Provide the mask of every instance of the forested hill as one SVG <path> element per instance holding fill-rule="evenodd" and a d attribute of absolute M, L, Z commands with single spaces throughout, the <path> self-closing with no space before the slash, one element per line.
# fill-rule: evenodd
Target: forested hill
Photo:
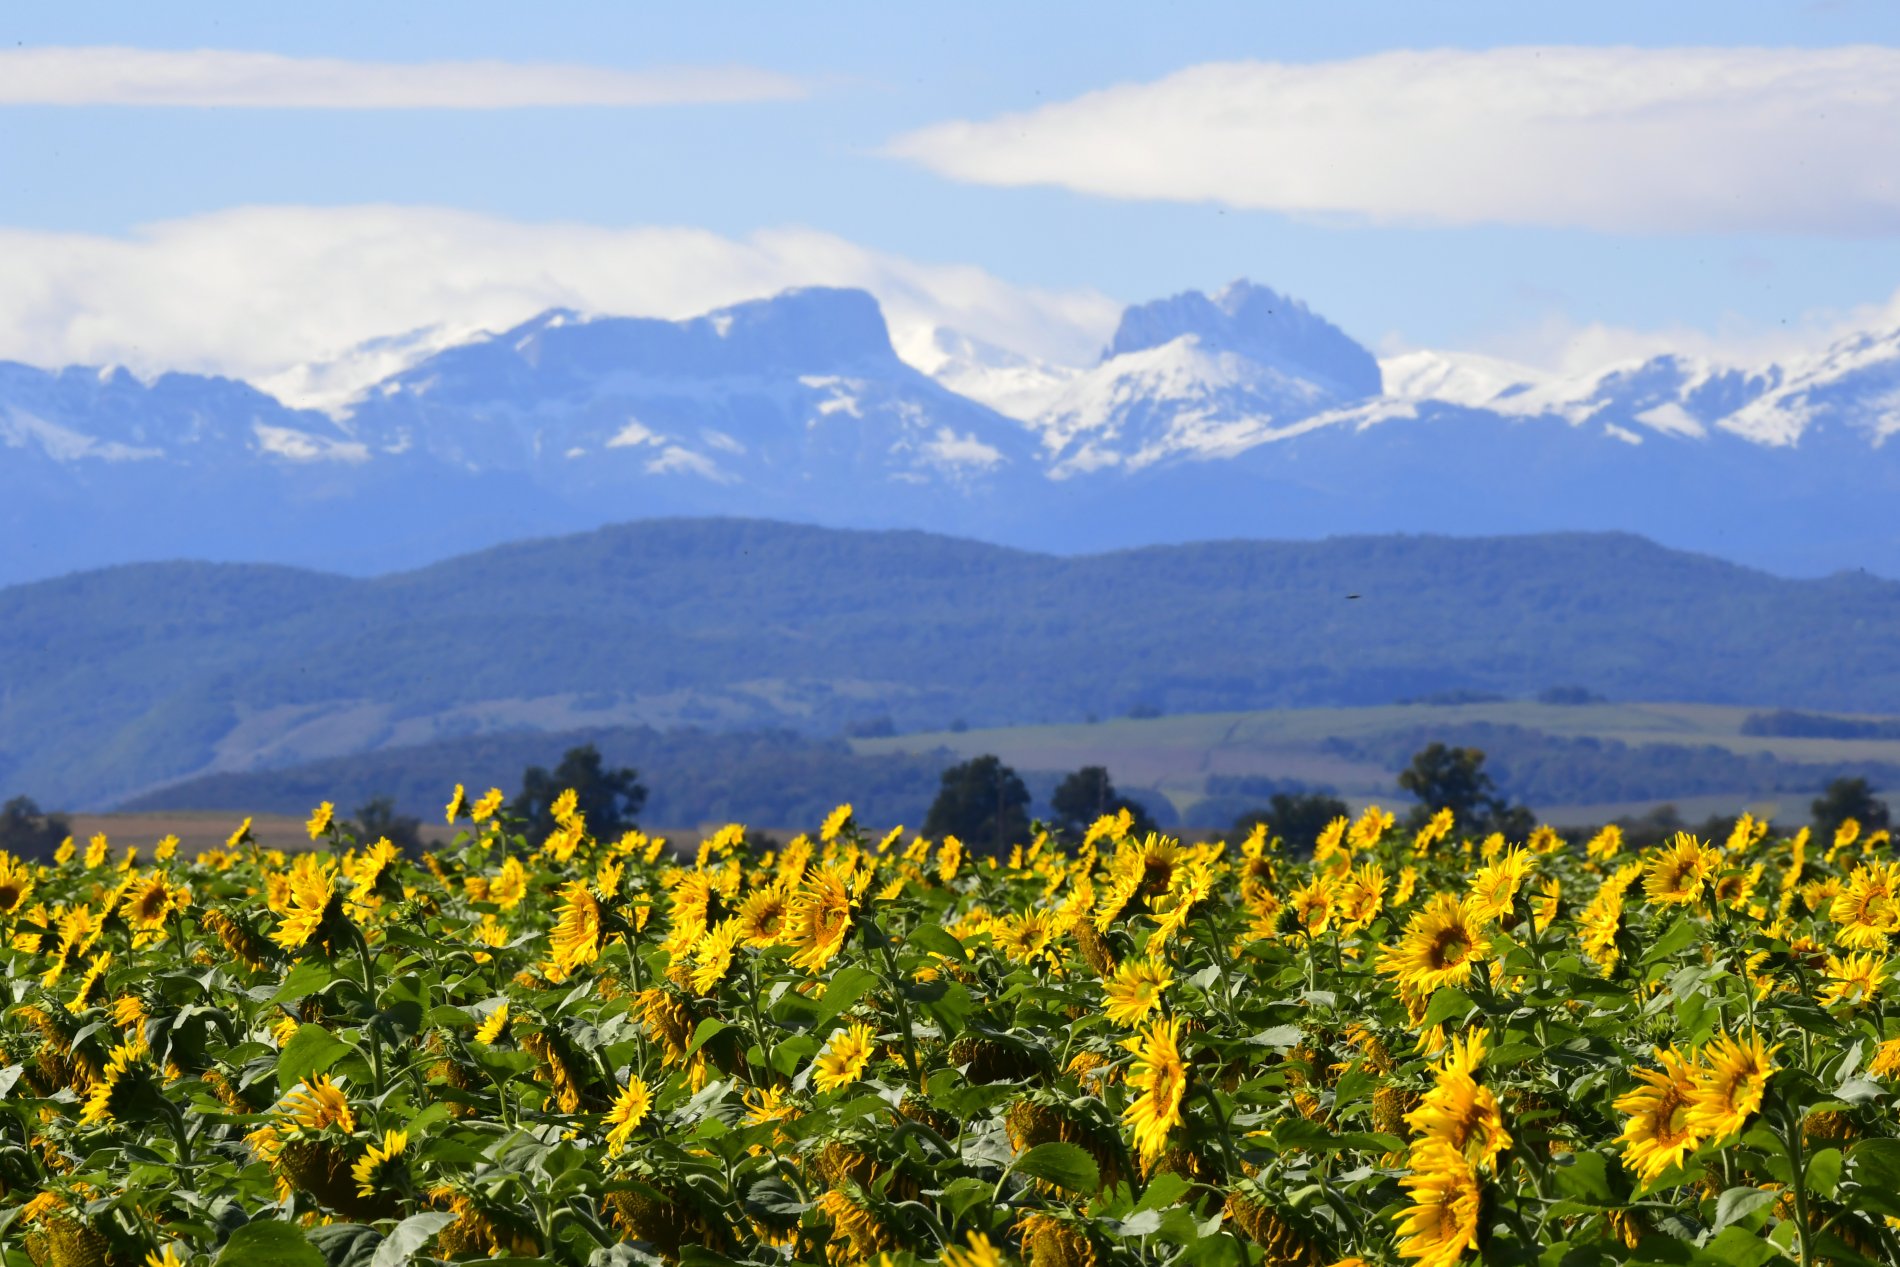
<path fill-rule="evenodd" d="M 1390 701 L 1455 690 L 1526 696 L 1555 685 L 1576 685 L 1612 698 L 1675 699 L 1845 711 L 1900 711 L 1900 584 L 1857 574 L 1796 582 L 1611 533 L 1496 538 L 1362 537 L 1303 543 L 1231 541 L 1062 558 L 913 532 L 853 532 L 748 520 L 658 520 L 500 547 L 411 572 L 360 580 L 273 567 L 179 563 L 121 567 L 0 590 L 0 790 L 63 806 L 102 805 L 194 773 L 267 767 L 462 734 L 611 725 L 788 726 L 820 734 L 887 718 L 899 729 L 1077 719 L 1138 709 L 1175 712 Z"/>

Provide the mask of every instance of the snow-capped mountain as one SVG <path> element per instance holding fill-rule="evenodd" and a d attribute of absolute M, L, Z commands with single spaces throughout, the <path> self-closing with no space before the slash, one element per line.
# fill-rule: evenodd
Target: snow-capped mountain
<path fill-rule="evenodd" d="M 1086 549 L 1208 536 L 1300 536 L 1393 530 L 1476 533 L 1615 527 L 1789 571 L 1861 566 L 1900 575 L 1900 536 L 1885 510 L 1900 481 L 1886 438 L 1900 428 L 1900 332 L 1866 334 L 1782 365 L 1736 366 L 1671 354 L 1565 378 L 1466 353 L 1415 352 L 1381 361 L 1320 315 L 1266 288 L 1240 281 L 1211 297 L 1194 291 L 1130 308 L 1095 365 L 1057 367 L 943 329 L 898 356 L 875 299 L 857 290 L 801 289 L 678 322 L 550 311 L 507 331 L 464 337 L 446 326 L 411 332 L 271 381 L 300 408 L 247 383 L 183 373 L 143 380 L 117 369 L 0 367 L 0 583 L 132 559 L 175 556 L 265 559 L 365 571 L 390 569 L 524 535 L 660 514 L 763 515 L 847 525 L 922 527 L 1040 548 Z"/>

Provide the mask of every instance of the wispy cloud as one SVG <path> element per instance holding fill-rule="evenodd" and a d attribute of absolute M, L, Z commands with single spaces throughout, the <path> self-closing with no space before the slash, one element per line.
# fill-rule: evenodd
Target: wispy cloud
<path fill-rule="evenodd" d="M 804 82 L 791 76 L 744 66 L 658 68 L 634 71 L 592 66 L 491 60 L 399 63 L 285 56 L 271 53 L 214 49 L 179 51 L 102 46 L 0 49 L 0 104 L 23 105 L 344 109 L 493 109 L 570 106 L 618 107 L 751 102 L 792 99 L 806 95 Z"/>
<path fill-rule="evenodd" d="M 240 208 L 153 224 L 124 237 L 0 228 L 0 357 L 44 365 L 119 363 L 141 372 L 180 369 L 246 378 L 311 404 L 329 404 L 432 346 L 482 330 L 500 330 L 555 305 L 596 313 L 678 318 L 800 285 L 862 286 L 881 300 L 900 352 L 921 346 L 939 324 L 1053 360 L 1081 362 L 1100 349 L 1120 307 L 1097 292 L 1041 290 L 1013 285 L 977 267 L 917 262 L 807 229 L 772 229 L 737 239 L 694 228 L 520 222 L 443 208 L 365 206 Z M 342 362 L 311 374 L 296 367 L 340 358 Z"/>
<path fill-rule="evenodd" d="M 1115 86 L 1030 111 L 982 121 L 950 121 L 898 137 L 888 150 L 957 180 L 1000 186 L 1052 185 L 1114 198 L 1220 202 L 1237 207 L 1393 222 L 1562 226 L 1621 232 L 1761 231 L 1887 235 L 1900 225 L 1900 49 L 1859 46 L 1827 49 L 1521 47 L 1482 51 L 1404 51 L 1316 64 L 1244 62 L 1197 65 L 1150 83 Z"/>

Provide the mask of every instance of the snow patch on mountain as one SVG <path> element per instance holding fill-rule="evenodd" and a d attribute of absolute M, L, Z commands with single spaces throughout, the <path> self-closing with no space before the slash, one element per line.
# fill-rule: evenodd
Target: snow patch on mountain
<path fill-rule="evenodd" d="M 91 458 L 111 462 L 145 461 L 165 457 L 163 449 L 128 444 L 98 438 L 20 410 L 14 409 L 0 413 L 0 438 L 9 448 L 20 448 L 32 444 L 52 460 L 68 463 Z"/>

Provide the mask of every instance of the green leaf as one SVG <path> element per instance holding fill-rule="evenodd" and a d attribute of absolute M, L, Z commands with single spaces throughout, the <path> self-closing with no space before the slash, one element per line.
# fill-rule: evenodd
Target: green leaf
<path fill-rule="evenodd" d="M 1557 1189 L 1574 1200 L 1598 1207 L 1620 1207 L 1626 1198 L 1619 1194 L 1611 1181 L 1609 1159 L 1601 1153 L 1585 1152 L 1573 1154 L 1571 1162 L 1553 1168 Z"/>
<path fill-rule="evenodd" d="M 1302 1040 L 1302 1030 L 1297 1024 L 1283 1024 L 1265 1030 L 1246 1039 L 1247 1044 L 1283 1049 L 1288 1049 L 1298 1045 Z"/>
<path fill-rule="evenodd" d="M 1419 1029 L 1428 1029 L 1467 1014 L 1475 1005 L 1471 998 L 1463 992 L 1452 987 L 1441 987 L 1433 995 L 1424 1018 L 1420 1023 Z"/>
<path fill-rule="evenodd" d="M 383 1238 L 375 1228 L 366 1225 L 345 1223 L 319 1226 L 305 1230 L 307 1238 L 323 1255 L 329 1267 L 367 1267 Z"/>
<path fill-rule="evenodd" d="M 1640 962 L 1645 965 L 1665 959 L 1694 944 L 1701 938 L 1702 926 L 1698 923 L 1678 918 L 1649 948 L 1642 956 Z"/>
<path fill-rule="evenodd" d="M 1722 1193 L 1717 1204 L 1715 1227 L 1719 1230 L 1742 1221 L 1755 1211 L 1774 1202 L 1779 1196 L 1778 1191 L 1747 1187 L 1732 1187 Z"/>
<path fill-rule="evenodd" d="M 220 1267 L 328 1267 L 325 1256 L 309 1243 L 302 1230 L 293 1223 L 261 1219 L 236 1229 L 214 1261 Z"/>
<path fill-rule="evenodd" d="M 968 953 L 960 940 L 936 924 L 924 924 L 911 931 L 905 939 L 905 947 L 923 952 L 930 952 L 957 959 L 967 961 Z"/>
<path fill-rule="evenodd" d="M 939 997 L 920 1005 L 920 1010 L 939 1025 L 946 1037 L 954 1037 L 962 1031 L 976 1008 L 975 1002 L 967 988 L 959 982 L 949 982 Z"/>
<path fill-rule="evenodd" d="M 1016 1172 L 1047 1181 L 1072 1192 L 1087 1194 L 1097 1191 L 1100 1186 L 1099 1168 L 1093 1157 L 1077 1145 L 1060 1142 L 1047 1142 L 1030 1148 L 1015 1159 L 1012 1169 Z"/>
<path fill-rule="evenodd" d="M 321 1026 L 314 1024 L 302 1024 L 282 1050 L 277 1063 L 277 1074 L 280 1091 L 287 1091 L 310 1076 L 328 1069 L 350 1050 L 349 1045 Z"/>
<path fill-rule="evenodd" d="M 1825 1197 L 1832 1197 L 1839 1183 L 1843 1167 L 1843 1158 L 1839 1149 L 1829 1148 L 1814 1153 L 1807 1166 L 1807 1187 L 1810 1192 Z"/>
<path fill-rule="evenodd" d="M 975 1178 L 963 1177 L 951 1181 L 943 1190 L 943 1203 L 954 1218 L 961 1218 L 966 1211 L 981 1202 L 989 1202 L 993 1191 L 992 1185 Z"/>
<path fill-rule="evenodd" d="M 827 982 L 825 995 L 820 1005 L 814 1028 L 821 1029 L 852 1006 L 877 983 L 877 975 L 857 965 L 848 965 L 841 969 Z"/>
<path fill-rule="evenodd" d="M 1719 1233 L 1700 1251 L 1699 1258 L 1728 1267 L 1758 1267 L 1780 1256 L 1779 1250 L 1772 1244 L 1738 1226 L 1731 1226 Z"/>
<path fill-rule="evenodd" d="M 1854 1180 L 1862 1186 L 1900 1194 L 1900 1140 L 1888 1138 L 1871 1138 L 1854 1143 L 1849 1153 Z"/>
<path fill-rule="evenodd" d="M 299 1000 L 326 987 L 337 976 L 332 967 L 324 962 L 311 960 L 299 963 L 290 970 L 277 990 L 268 1001 L 272 1003 L 286 1003 Z"/>
<path fill-rule="evenodd" d="M 453 1222 L 456 1216 L 448 1213 L 430 1212 L 411 1216 L 397 1225 L 379 1246 L 372 1260 L 371 1267 L 400 1267 L 412 1260 L 429 1240 L 442 1228 Z"/>
<path fill-rule="evenodd" d="M 690 1042 L 686 1053 L 689 1057 L 696 1052 L 708 1041 L 723 1031 L 733 1028 L 732 1024 L 714 1017 L 707 1017 L 699 1023 Z"/>

